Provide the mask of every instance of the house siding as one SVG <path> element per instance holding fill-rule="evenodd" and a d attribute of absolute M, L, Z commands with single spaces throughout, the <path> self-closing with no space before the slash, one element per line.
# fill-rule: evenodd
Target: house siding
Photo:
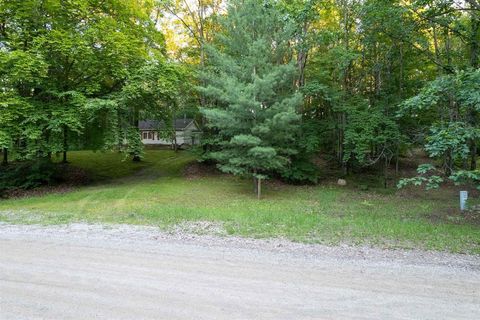
<path fill-rule="evenodd" d="M 192 122 L 183 129 L 185 130 L 178 130 L 175 132 L 176 140 L 176 145 L 186 145 L 199 144 L 201 134 L 198 129 L 194 122 Z M 140 130 L 140 132 L 143 144 L 148 145 L 171 145 L 175 142 L 169 139 L 160 138 L 158 131 L 150 130 Z"/>

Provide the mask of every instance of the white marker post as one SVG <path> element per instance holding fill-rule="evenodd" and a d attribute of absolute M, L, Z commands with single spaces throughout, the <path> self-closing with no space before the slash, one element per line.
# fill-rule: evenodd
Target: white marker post
<path fill-rule="evenodd" d="M 464 211 L 466 208 L 467 207 L 468 193 L 467 191 L 460 191 L 460 207 L 461 211 Z"/>

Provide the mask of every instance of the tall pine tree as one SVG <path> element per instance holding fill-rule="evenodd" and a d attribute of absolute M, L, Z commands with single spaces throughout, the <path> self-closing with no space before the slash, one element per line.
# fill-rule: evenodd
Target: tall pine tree
<path fill-rule="evenodd" d="M 207 124 L 215 133 L 213 147 L 205 154 L 206 158 L 215 160 L 220 170 L 237 175 L 253 177 L 256 194 L 260 197 L 261 180 L 266 178 L 273 173 L 280 172 L 289 164 L 291 157 L 297 153 L 296 142 L 300 117 L 296 112 L 297 107 L 301 104 L 302 96 L 294 90 L 296 70 L 291 51 L 291 42 L 294 30 L 287 17 L 280 12 L 273 1 L 235 0 L 229 3 L 228 13 L 221 22 L 222 30 L 213 45 L 207 47 L 209 63 L 202 74 L 205 85 L 199 89 L 210 101 L 209 106 L 201 111 L 207 119 Z"/>

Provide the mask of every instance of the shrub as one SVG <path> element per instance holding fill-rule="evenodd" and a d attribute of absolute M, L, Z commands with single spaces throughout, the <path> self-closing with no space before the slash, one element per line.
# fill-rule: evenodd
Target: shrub
<path fill-rule="evenodd" d="M 0 193 L 13 189 L 31 189 L 43 185 L 52 183 L 56 179 L 58 178 L 56 167 L 52 162 L 47 159 L 40 159 L 38 160 L 18 163 L 0 168 Z"/>
<path fill-rule="evenodd" d="M 308 159 L 302 158 L 294 159 L 290 165 L 281 171 L 283 172 L 280 173 L 282 179 L 289 183 L 296 184 L 302 184 L 307 183 L 314 184 L 318 183 L 318 168 L 312 163 Z"/>

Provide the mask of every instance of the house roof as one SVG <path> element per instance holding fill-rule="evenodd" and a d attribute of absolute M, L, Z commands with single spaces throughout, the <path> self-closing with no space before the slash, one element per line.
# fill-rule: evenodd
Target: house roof
<path fill-rule="evenodd" d="M 160 130 L 165 129 L 165 122 L 163 121 L 151 120 L 142 120 L 144 121 L 139 121 L 139 129 L 142 130 Z M 176 131 L 181 131 L 183 130 L 194 121 L 193 119 L 189 118 L 178 118 L 180 119 L 175 119 L 173 122 L 173 126 Z"/>

